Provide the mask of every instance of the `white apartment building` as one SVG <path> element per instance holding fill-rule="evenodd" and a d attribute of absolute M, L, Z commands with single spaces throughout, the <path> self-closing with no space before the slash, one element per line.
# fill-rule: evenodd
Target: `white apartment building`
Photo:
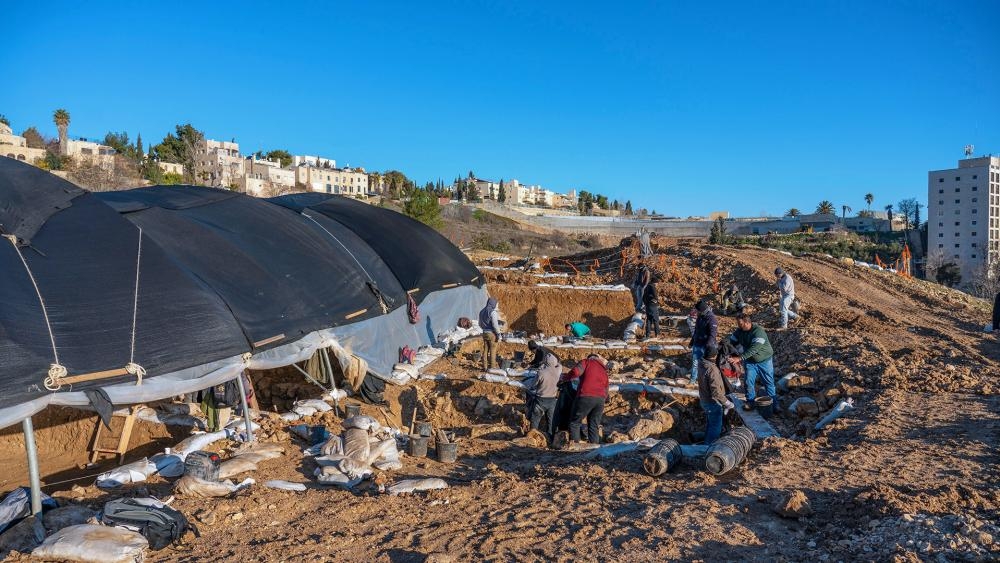
<path fill-rule="evenodd" d="M 937 255 L 945 262 L 953 262 L 960 266 L 963 284 L 967 283 L 985 265 L 992 264 L 1000 250 L 1000 157 L 990 156 L 960 160 L 957 168 L 928 172 L 928 256 Z"/>
<path fill-rule="evenodd" d="M 35 164 L 37 159 L 44 159 L 46 155 L 45 149 L 32 148 L 27 146 L 26 139 L 21 136 L 15 135 L 10 127 L 4 123 L 0 123 L 0 156 L 4 156 L 31 164 Z"/>
<path fill-rule="evenodd" d="M 113 165 L 114 160 L 115 151 L 112 147 L 95 142 L 83 140 L 67 140 L 64 154 L 71 157 L 77 162 L 82 164 L 97 165 L 101 166 L 108 165 Z"/>
<path fill-rule="evenodd" d="M 245 162 L 240 152 L 238 143 L 203 139 L 195 148 L 195 177 L 198 181 L 207 186 L 230 188 L 241 184 L 245 174 Z"/>
<path fill-rule="evenodd" d="M 296 183 L 305 185 L 309 190 L 324 193 L 346 195 L 358 197 L 366 197 L 369 189 L 369 180 L 367 172 L 361 168 L 347 168 L 341 169 L 335 168 L 315 167 L 307 165 L 301 165 L 294 168 Z"/>
<path fill-rule="evenodd" d="M 253 155 L 245 159 L 244 165 L 245 173 L 239 184 L 240 190 L 251 195 L 269 197 L 276 195 L 283 191 L 294 188 L 296 183 L 296 174 L 294 169 L 282 168 L 279 161 L 260 158 Z"/>
<path fill-rule="evenodd" d="M 164 174 L 170 173 L 171 174 L 176 174 L 182 176 L 184 175 L 184 166 L 181 164 L 160 161 L 156 163 Z"/>
<path fill-rule="evenodd" d="M 304 166 L 309 166 L 317 168 L 336 168 L 336 160 L 307 155 L 302 155 L 293 157 L 292 167 Z"/>

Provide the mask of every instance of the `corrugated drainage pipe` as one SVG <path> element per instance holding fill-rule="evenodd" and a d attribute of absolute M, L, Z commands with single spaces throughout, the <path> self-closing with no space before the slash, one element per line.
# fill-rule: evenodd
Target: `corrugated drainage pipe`
<path fill-rule="evenodd" d="M 746 427 L 737 427 L 726 435 L 719 438 L 711 447 L 707 455 L 705 464 L 708 471 L 715 475 L 722 475 L 731 470 L 745 459 L 755 442 L 755 436 L 752 430 Z"/>
<path fill-rule="evenodd" d="M 669 438 L 665 438 L 648 451 L 643 461 L 643 467 L 647 474 L 654 476 L 659 476 L 664 474 L 680 463 L 683 458 L 681 448 L 678 442 Z"/>

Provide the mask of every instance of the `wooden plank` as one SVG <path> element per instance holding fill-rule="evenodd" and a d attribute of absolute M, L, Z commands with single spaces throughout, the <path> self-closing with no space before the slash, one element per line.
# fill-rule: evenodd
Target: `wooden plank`
<path fill-rule="evenodd" d="M 735 409 L 745 425 L 754 432 L 758 440 L 762 440 L 769 437 L 779 437 L 781 436 L 768 421 L 761 416 L 756 410 L 747 411 L 743 410 L 744 396 L 734 393 L 729 395 L 730 400 L 735 404 Z"/>
<path fill-rule="evenodd" d="M 61 377 L 56 381 L 61 385 L 71 385 L 77 383 L 89 381 L 128 375 L 128 371 L 122 367 L 118 369 L 108 370 L 77 375 Z"/>

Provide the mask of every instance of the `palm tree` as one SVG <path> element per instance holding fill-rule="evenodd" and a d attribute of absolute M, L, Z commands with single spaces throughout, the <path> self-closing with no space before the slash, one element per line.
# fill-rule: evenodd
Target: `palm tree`
<path fill-rule="evenodd" d="M 871 210 L 871 206 L 874 200 L 874 196 L 872 193 L 868 193 L 863 197 L 866 202 L 869 211 Z"/>
<path fill-rule="evenodd" d="M 893 206 L 894 205 L 890 204 L 885 206 L 885 209 L 887 213 L 888 225 L 889 231 L 892 232 Z"/>
<path fill-rule="evenodd" d="M 842 210 L 843 214 L 842 217 L 842 221 L 843 223 L 846 219 L 846 213 L 852 211 L 853 211 L 851 207 L 850 206 L 845 204 L 846 205 L 842 205 Z"/>
<path fill-rule="evenodd" d="M 801 212 L 796 208 L 792 208 L 787 211 L 785 215 L 788 216 L 793 217 L 797 217 L 799 216 Z"/>
<path fill-rule="evenodd" d="M 53 120 L 58 129 L 60 148 L 60 152 L 66 155 L 68 138 L 67 137 L 68 127 L 71 119 L 68 111 L 61 108 L 54 111 L 53 116 Z"/>
<path fill-rule="evenodd" d="M 818 214 L 822 214 L 835 215 L 835 209 L 834 204 L 828 200 L 823 200 L 817 205 L 816 212 Z"/>

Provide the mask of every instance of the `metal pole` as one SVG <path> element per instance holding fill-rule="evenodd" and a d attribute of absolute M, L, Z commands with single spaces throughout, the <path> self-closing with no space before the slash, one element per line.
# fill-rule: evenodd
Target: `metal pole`
<path fill-rule="evenodd" d="M 254 441 L 254 437 L 252 427 L 252 423 L 249 406 L 246 397 L 246 392 L 243 380 L 243 374 L 242 371 L 236 379 L 240 395 L 240 399 L 247 435 L 247 441 L 250 442 Z"/>
<path fill-rule="evenodd" d="M 337 416 L 340 416 L 339 410 L 339 400 L 337 397 L 337 389 L 334 378 L 331 362 L 327 348 L 322 348 L 321 350 L 325 365 L 327 374 L 332 391 L 332 395 L 334 399 L 335 407 L 337 410 Z"/>
<path fill-rule="evenodd" d="M 31 417 L 27 417 L 22 422 L 23 433 L 25 438 L 25 447 L 27 455 L 30 489 L 31 511 L 34 516 L 40 517 L 42 511 L 39 469 L 36 445 L 33 432 L 33 425 Z"/>

